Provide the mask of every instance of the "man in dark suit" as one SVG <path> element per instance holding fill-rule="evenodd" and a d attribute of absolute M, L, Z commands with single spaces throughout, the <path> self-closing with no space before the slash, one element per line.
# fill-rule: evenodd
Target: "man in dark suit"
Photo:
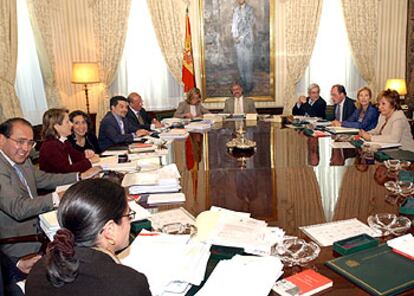
<path fill-rule="evenodd" d="M 31 124 L 23 118 L 11 118 L 0 125 L 0 238 L 6 238 L 38 234 L 38 215 L 56 208 L 60 201 L 60 197 L 56 192 L 40 196 L 37 192 L 37 188 L 53 190 L 58 186 L 76 182 L 80 178 L 92 177 L 91 172 L 80 174 L 76 173 L 62 174 L 47 174 L 32 165 L 29 155 L 35 143 L 33 139 L 33 130 Z M 36 242 L 28 243 L 4 244 L 0 246 L 1 252 L 20 270 L 27 273 L 33 265 L 40 257 L 36 256 L 29 259 L 22 259 L 22 257 L 39 251 L 40 243 Z M 96 169 L 95 174 L 101 170 Z"/>
<path fill-rule="evenodd" d="M 129 122 L 125 119 L 128 112 L 128 101 L 125 97 L 121 96 L 115 96 L 110 99 L 110 107 L 111 111 L 106 114 L 102 120 L 100 125 L 98 142 L 101 150 L 103 151 L 112 146 L 118 144 L 128 144 L 133 143 L 134 137 L 138 137 L 148 135 L 149 133 L 147 130 L 143 129 L 134 130 L 134 129 L 130 127 Z"/>
<path fill-rule="evenodd" d="M 161 128 L 161 123 L 155 118 L 151 118 L 143 107 L 143 101 L 140 95 L 135 92 L 133 92 L 128 95 L 128 99 L 129 105 L 128 112 L 126 118 L 128 121 L 129 125 L 132 130 L 137 130 L 142 129 L 151 130 L 151 125 L 153 124 L 155 128 Z"/>
<path fill-rule="evenodd" d="M 344 86 L 342 85 L 337 84 L 331 87 L 331 98 L 335 105 L 335 120 L 339 121 L 341 122 L 346 120 L 352 115 L 356 108 L 355 103 L 355 101 L 350 98 L 346 96 L 346 91 Z"/>
<path fill-rule="evenodd" d="M 326 103 L 324 99 L 320 95 L 320 86 L 314 83 L 309 86 L 308 91 L 308 97 L 301 96 L 295 106 L 293 107 L 292 114 L 295 115 L 318 117 L 325 119 L 326 117 Z"/>

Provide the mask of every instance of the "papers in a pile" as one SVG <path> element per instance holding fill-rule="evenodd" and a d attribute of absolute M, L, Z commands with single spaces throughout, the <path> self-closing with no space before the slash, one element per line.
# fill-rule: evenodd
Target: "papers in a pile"
<path fill-rule="evenodd" d="M 254 219 L 247 213 L 243 213 L 212 207 L 211 211 L 206 211 L 198 215 L 196 220 L 197 234 L 196 239 L 212 244 L 217 245 L 243 248 L 245 252 L 258 255 L 270 255 L 272 246 L 283 239 L 285 233 L 282 229 L 275 227 L 268 227 L 266 222 Z"/>
<path fill-rule="evenodd" d="M 236 255 L 232 259 L 220 261 L 215 268 L 207 281 L 196 296 L 219 295 L 226 295 L 265 296 L 269 294 L 275 281 L 283 274 L 283 265 L 278 258 L 269 256 L 265 257 L 249 256 L 245 256 Z"/>
<path fill-rule="evenodd" d="M 181 188 L 179 178 L 180 180 L 180 174 L 176 165 L 177 164 L 169 164 L 157 170 L 146 172 L 142 172 L 130 174 L 125 175 L 122 184 L 123 187 L 128 187 L 131 194 L 153 193 L 170 192 L 178 192 Z"/>
<path fill-rule="evenodd" d="M 179 295 L 183 295 L 190 289 L 191 285 L 199 285 L 204 278 L 206 268 L 210 253 L 210 245 L 189 240 L 189 236 L 185 235 L 171 235 L 159 233 L 150 233 L 143 231 L 134 241 L 126 251 L 119 256 L 122 263 L 145 274 L 147 277 L 152 295 L 166 295 L 163 293 L 174 293 Z"/>

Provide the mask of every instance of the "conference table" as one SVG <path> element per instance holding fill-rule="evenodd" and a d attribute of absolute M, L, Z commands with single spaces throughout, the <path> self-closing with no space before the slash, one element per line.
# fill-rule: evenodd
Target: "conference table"
<path fill-rule="evenodd" d="M 355 218 L 366 223 L 368 216 L 378 213 L 398 213 L 398 205 L 395 201 L 386 199 L 387 191 L 383 185 L 388 177 L 384 164 L 365 158 L 359 149 L 343 149 L 331 147 L 332 137 L 322 137 L 318 138 L 305 136 L 301 130 L 286 127 L 280 123 L 260 121 L 226 121 L 214 125 L 212 129 L 202 133 L 193 133 L 185 140 L 175 140 L 172 145 L 172 157 L 181 174 L 182 191 L 186 194 L 185 208 L 195 216 L 214 205 L 237 211 L 250 212 L 253 218 L 265 220 L 269 225 L 281 227 L 288 235 L 301 237 L 309 240 L 298 227 L 346 219 Z M 322 248 L 319 257 L 304 268 L 312 268 L 334 281 L 333 288 L 324 291 L 323 295 L 370 295 L 349 281 L 325 266 L 324 263 L 335 256 L 331 247 Z M 230 153 L 226 146 L 241 126 L 245 131 L 245 137 L 256 142 L 256 149 L 247 153 Z M 298 272 L 302 267 L 285 268 L 285 277 Z M 413 295 L 413 291 L 406 291 L 403 295 Z"/>

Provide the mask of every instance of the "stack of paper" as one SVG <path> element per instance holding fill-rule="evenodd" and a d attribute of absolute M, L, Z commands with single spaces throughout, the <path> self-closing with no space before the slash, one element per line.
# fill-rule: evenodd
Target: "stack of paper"
<path fill-rule="evenodd" d="M 278 242 L 282 240 L 284 236 L 284 231 L 276 227 L 268 227 L 265 221 L 258 220 L 251 218 L 249 213 L 244 213 L 232 211 L 216 207 L 212 207 L 210 210 L 199 214 L 196 220 L 197 234 L 196 239 L 212 244 L 217 245 L 243 248 L 245 252 L 258 255 L 270 255 L 272 247 Z"/>
<path fill-rule="evenodd" d="M 167 295 L 172 292 L 175 295 L 184 295 L 191 287 L 191 285 L 200 285 L 204 277 L 206 268 L 210 253 L 210 245 L 191 241 L 187 235 L 171 235 L 159 233 L 150 233 L 143 230 L 126 251 L 119 256 L 122 263 L 140 272 L 144 273 L 147 277 L 152 295 Z"/>
<path fill-rule="evenodd" d="M 185 128 L 187 131 L 194 132 L 202 132 L 211 129 L 213 122 L 209 120 L 204 120 L 196 122 L 191 122 L 191 123 L 185 126 Z"/>
<path fill-rule="evenodd" d="M 137 153 L 150 152 L 154 152 L 156 148 L 156 146 L 152 144 L 142 143 L 133 143 L 128 146 L 128 148 L 130 153 Z"/>
<path fill-rule="evenodd" d="M 129 187 L 129 192 L 132 194 L 153 193 L 172 192 L 177 192 L 181 189 L 180 182 L 180 174 L 177 168 L 176 164 L 169 164 L 157 170 L 146 172 L 142 172 L 130 174 L 125 175 L 124 180 L 123 178 L 122 186 Z"/>
<path fill-rule="evenodd" d="M 55 210 L 53 211 L 47 212 L 39 215 L 39 223 L 41 228 L 49 239 L 51 241 L 53 241 L 53 238 L 56 233 L 60 228 L 57 217 L 57 211 Z"/>
<path fill-rule="evenodd" d="M 283 274 L 283 265 L 278 258 L 269 256 L 265 257 L 249 256 L 245 256 L 236 255 L 232 259 L 220 261 L 215 268 L 207 281 L 197 294 L 198 296 L 217 295 L 228 295 L 265 296 L 269 294 L 275 281 Z"/>
<path fill-rule="evenodd" d="M 174 193 L 154 194 L 150 194 L 148 197 L 147 201 L 148 205 L 168 204 L 175 203 L 181 203 L 185 202 L 185 197 L 184 193 L 180 192 L 178 193 Z"/>
<path fill-rule="evenodd" d="M 181 128 L 177 128 L 164 132 L 160 134 L 160 138 L 164 140 L 182 139 L 186 139 L 189 135 L 189 133 L 184 128 L 180 129 Z"/>
<path fill-rule="evenodd" d="M 358 134 L 360 129 L 354 128 L 338 127 L 330 126 L 331 127 L 326 127 L 326 130 L 333 134 Z"/>
<path fill-rule="evenodd" d="M 138 166 L 137 161 L 130 161 L 123 163 L 118 163 L 118 158 L 117 154 L 112 156 L 100 158 L 99 162 L 93 164 L 93 166 L 100 166 L 105 170 L 117 171 L 126 173 L 127 172 L 134 172 L 136 171 Z"/>

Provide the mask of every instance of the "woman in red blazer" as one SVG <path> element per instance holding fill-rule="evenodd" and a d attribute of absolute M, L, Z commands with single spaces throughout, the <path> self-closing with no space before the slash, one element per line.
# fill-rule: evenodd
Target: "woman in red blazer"
<path fill-rule="evenodd" d="M 86 158 L 85 154 L 73 148 L 67 138 L 71 134 L 72 124 L 69 119 L 68 110 L 62 109 L 57 109 L 53 108 L 45 112 L 43 116 L 43 123 L 42 136 L 43 142 L 40 149 L 39 164 L 40 169 L 46 172 L 55 173 L 83 172 L 91 168 L 91 161 Z"/>

